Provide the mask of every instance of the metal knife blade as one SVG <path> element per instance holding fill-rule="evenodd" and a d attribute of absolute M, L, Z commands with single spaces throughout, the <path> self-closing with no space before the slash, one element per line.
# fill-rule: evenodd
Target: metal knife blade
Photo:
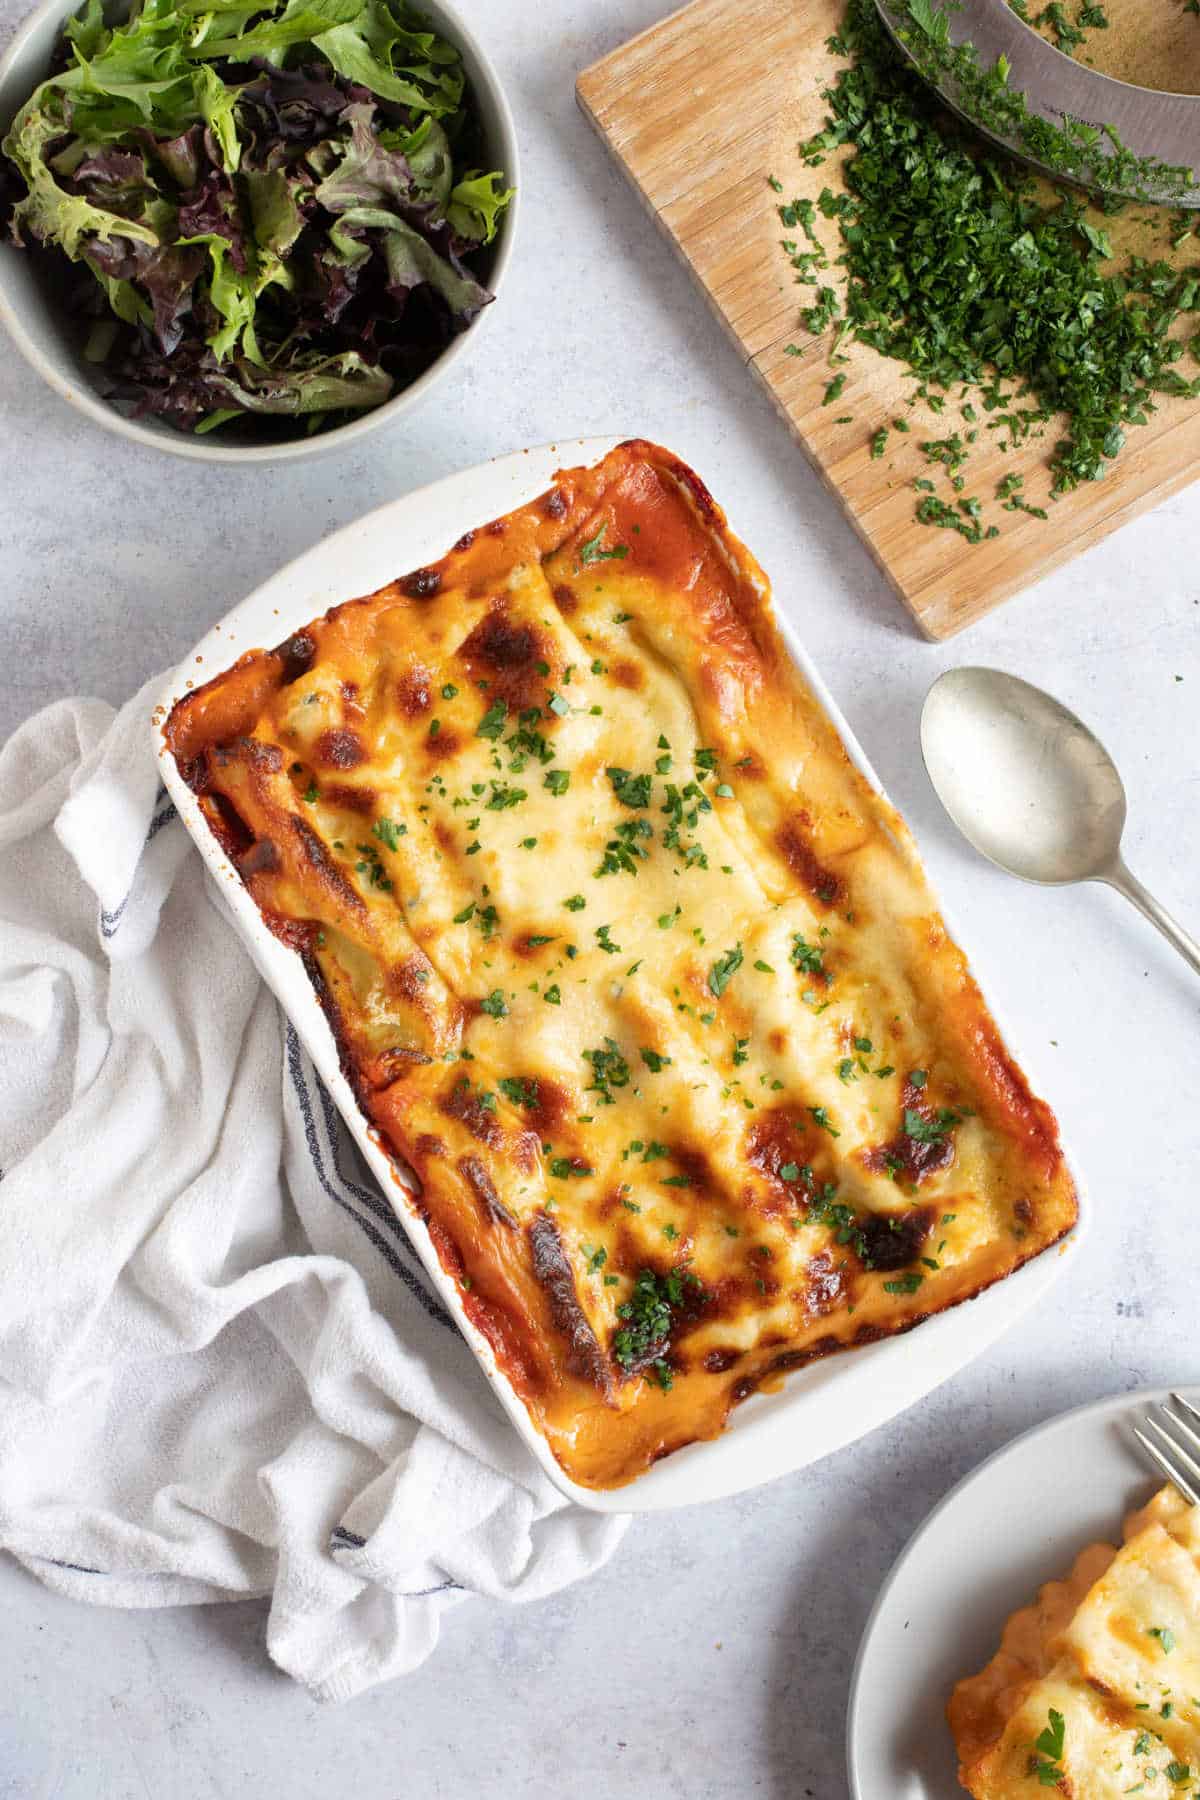
<path fill-rule="evenodd" d="M 980 69 L 990 69 L 1002 55 L 1009 65 L 1008 87 L 1023 93 L 1027 110 L 1054 125 L 1075 121 L 1115 130 L 1124 146 L 1137 157 L 1192 171 L 1200 170 L 1200 95 L 1161 92 L 1132 85 L 1094 71 L 1058 50 L 1016 14 L 1006 0 L 966 0 L 950 13 L 950 43 L 974 45 Z M 1046 166 L 1016 139 L 980 123 L 963 100 L 952 75 L 933 82 L 944 101 L 969 122 L 1022 159 L 1063 181 L 1062 172 Z M 900 30 L 913 39 L 912 23 L 903 9 L 875 0 L 877 11 L 902 52 L 920 68 L 920 61 Z M 1191 189 L 1157 189 L 1152 181 L 1136 195 L 1180 206 L 1200 208 L 1200 174 L 1194 174 Z M 1119 193 L 1127 190 L 1115 182 L 1097 180 L 1083 184 Z M 1102 153 L 1095 159 L 1102 170 L 1105 159 Z"/>

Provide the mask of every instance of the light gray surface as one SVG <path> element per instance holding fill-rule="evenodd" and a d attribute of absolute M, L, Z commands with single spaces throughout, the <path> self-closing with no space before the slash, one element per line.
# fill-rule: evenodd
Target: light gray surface
<path fill-rule="evenodd" d="M 878 1583 L 909 1533 L 958 1476 L 1021 1428 L 1073 1403 L 1139 1384 L 1200 1380 L 1195 1318 L 1200 1120 L 1196 1082 L 1200 987 L 1166 945 L 1103 890 L 1048 892 L 1017 885 L 970 855 L 941 816 L 920 766 L 916 723 L 928 683 L 955 661 L 996 662 L 1049 687 L 1098 730 L 1127 778 L 1130 864 L 1194 928 L 1199 917 L 1200 490 L 1182 495 L 940 650 L 921 643 L 573 106 L 574 72 L 657 16 L 663 0 L 573 0 L 538 8 L 475 0 L 478 25 L 511 88 L 526 155 L 524 235 L 488 345 L 410 422 L 349 457 L 286 472 L 203 471 L 135 452 L 80 422 L 9 355 L 0 360 L 0 734 L 48 700 L 76 690 L 117 698 L 186 650 L 207 625 L 281 561 L 383 499 L 488 455 L 560 435 L 628 430 L 663 439 L 695 463 L 758 554 L 923 848 L 982 977 L 1004 1007 L 1023 1058 L 1056 1107 L 1090 1185 L 1096 1225 L 1085 1253 L 1046 1311 L 897 1423 L 815 1469 L 744 1498 L 635 1525 L 615 1563 L 584 1586 L 524 1612 L 466 1604 L 451 1617 L 438 1653 L 416 1676 L 334 1712 L 321 1711 L 264 1664 L 259 1606 L 123 1615 L 66 1604 L 0 1562 L 0 1800 L 184 1800 L 286 1794 L 293 1800 L 561 1799 L 563 1795 L 844 1800 L 843 1705 L 857 1638 Z M 0 0 L 0 27 L 16 22 L 22 0 Z"/>

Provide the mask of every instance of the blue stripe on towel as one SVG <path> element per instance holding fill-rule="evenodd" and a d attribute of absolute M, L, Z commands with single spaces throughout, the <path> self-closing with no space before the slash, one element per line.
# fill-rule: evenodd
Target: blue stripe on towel
<path fill-rule="evenodd" d="M 113 911 L 100 910 L 100 925 L 101 935 L 106 939 L 111 939 L 115 935 L 124 912 L 132 895 L 132 888 Z M 169 802 L 165 808 L 154 816 L 148 829 L 143 848 L 144 851 L 164 827 L 178 816 L 174 804 Z M 164 791 L 160 788 L 160 794 Z"/>
<path fill-rule="evenodd" d="M 330 1550 L 345 1549 L 349 1548 L 358 1549 L 365 1547 L 367 1540 L 358 1534 L 352 1532 L 341 1526 L 337 1526 L 331 1534 Z M 464 1592 L 468 1591 L 463 1585 L 447 1577 L 446 1580 L 427 1589 L 395 1594 L 397 1598 L 410 1599 L 431 1597 L 440 1593 L 451 1591 Z"/>
<path fill-rule="evenodd" d="M 333 1184 L 327 1175 L 319 1143 L 315 1118 L 301 1063 L 299 1038 L 290 1023 L 285 1027 L 288 1068 L 303 1118 L 307 1145 L 318 1181 L 324 1192 L 358 1224 L 408 1290 L 415 1296 L 429 1316 L 457 1333 L 455 1322 L 437 1299 L 429 1293 L 409 1268 L 401 1261 L 393 1247 L 369 1220 L 364 1218 Z"/>

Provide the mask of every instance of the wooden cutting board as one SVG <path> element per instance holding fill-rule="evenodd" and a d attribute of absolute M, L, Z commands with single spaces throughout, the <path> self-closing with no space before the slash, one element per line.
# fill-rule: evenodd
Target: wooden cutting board
<path fill-rule="evenodd" d="M 821 127 L 827 109 L 820 95 L 839 64 L 824 42 L 841 22 L 844 0 L 697 0 L 588 68 L 576 85 L 581 106 L 699 282 L 749 367 L 766 386 L 804 450 L 924 633 L 936 640 L 949 636 L 1190 481 L 1200 470 L 1200 402 L 1159 397 L 1159 410 L 1145 427 L 1130 427 L 1126 448 L 1104 479 L 1049 502 L 1046 456 L 1059 434 L 1052 422 L 1040 439 L 1004 455 L 984 429 L 962 474 L 1001 536 L 976 545 L 916 521 L 912 479 L 932 474 L 917 446 L 921 440 L 963 428 L 951 404 L 941 417 L 908 401 L 916 384 L 898 365 L 861 346 L 849 345 L 845 387 L 833 404 L 822 403 L 831 378 L 830 341 L 805 332 L 800 317 L 816 290 L 798 285 L 780 239 L 803 237 L 779 221 L 777 204 L 839 186 L 837 157 L 811 170 L 802 165 L 796 145 Z M 1023 474 L 1028 501 L 1050 508 L 1048 522 L 1001 510 L 995 486 L 1009 473 Z M 890 433 L 884 457 L 871 458 L 870 438 L 896 415 L 910 419 L 910 435 Z M 818 218 L 817 229 L 832 259 L 840 253 L 836 222 Z M 831 267 L 821 278 L 837 288 L 839 272 Z M 782 194 L 770 190 L 769 175 L 782 182 Z M 943 478 L 938 493 L 956 499 Z"/>

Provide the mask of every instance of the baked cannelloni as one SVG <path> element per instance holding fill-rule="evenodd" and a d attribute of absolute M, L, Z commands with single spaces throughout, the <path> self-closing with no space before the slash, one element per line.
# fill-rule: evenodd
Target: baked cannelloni
<path fill-rule="evenodd" d="M 960 1757 L 960 1783 L 978 1800 L 1033 1800 L 1048 1789 L 1084 1800 L 1112 1800 L 1132 1794 L 1184 1796 L 1200 1790 L 1200 1517 L 1170 1486 L 1126 1521 L 1123 1548 L 1094 1544 L 1080 1555 L 1068 1579 L 1045 1586 L 1035 1604 L 1012 1615 L 995 1658 L 977 1675 L 957 1684 L 947 1712 Z"/>
<path fill-rule="evenodd" d="M 1077 1213 L 1053 1118 L 1014 1064 L 938 911 L 903 822 L 859 773 L 779 638 L 764 577 L 695 475 L 663 449 L 632 441 L 594 467 L 566 470 L 538 501 L 467 534 L 440 561 L 331 611 L 272 650 L 256 651 L 176 705 L 165 727 L 169 747 L 269 926 L 305 961 L 363 1113 L 420 1186 L 415 1202 L 467 1310 L 566 1472 L 584 1486 L 617 1487 L 681 1444 L 716 1434 L 734 1403 L 813 1358 L 892 1334 L 977 1293 L 1065 1235 Z"/>

